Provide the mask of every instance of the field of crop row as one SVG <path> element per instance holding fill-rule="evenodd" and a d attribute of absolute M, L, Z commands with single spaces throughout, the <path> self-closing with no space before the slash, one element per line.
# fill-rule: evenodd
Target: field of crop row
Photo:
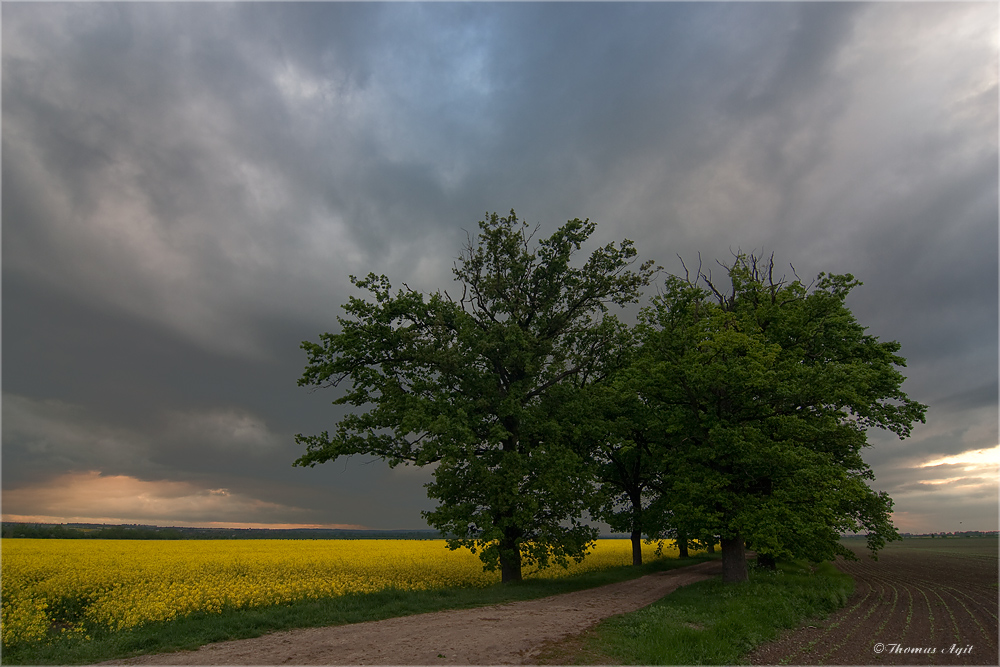
<path fill-rule="evenodd" d="M 484 572 L 480 560 L 465 550 L 449 551 L 444 541 L 382 540 L 264 540 L 225 541 L 45 540 L 14 539 L 2 542 L 2 637 L 4 646 L 43 641 L 65 632 L 85 637 L 97 627 L 118 631 L 130 629 L 149 622 L 170 620 L 196 612 L 217 612 L 389 589 L 416 590 L 457 587 L 484 587 L 499 582 L 499 572 Z M 529 577 L 553 577 L 631 564 L 631 543 L 627 540 L 599 540 L 583 563 L 525 574 Z M 652 557 L 654 546 L 648 546 L 647 558 Z M 677 555 L 664 547 L 664 556 Z"/>
<path fill-rule="evenodd" d="M 838 561 L 838 568 L 854 576 L 856 591 L 845 608 L 825 621 L 789 633 L 779 641 L 763 646 L 749 657 L 753 664 L 896 665 L 930 664 L 951 665 L 983 664 L 996 665 L 998 657 L 998 577 L 997 540 L 988 538 L 946 540 L 910 539 L 889 544 L 876 561 L 869 559 L 860 544 L 855 550 L 861 561 Z"/>

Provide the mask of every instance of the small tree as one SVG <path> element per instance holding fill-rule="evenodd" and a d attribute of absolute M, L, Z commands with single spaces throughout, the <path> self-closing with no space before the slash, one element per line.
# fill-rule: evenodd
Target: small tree
<path fill-rule="evenodd" d="M 813 286 L 773 279 L 773 262 L 740 254 L 725 270 L 732 287 L 724 290 L 699 268 L 696 278 L 671 276 L 640 320 L 645 365 L 643 393 L 662 410 L 665 426 L 658 443 L 661 491 L 673 500 L 670 508 L 675 527 L 689 538 L 705 542 L 720 535 L 725 581 L 746 580 L 745 543 L 749 543 L 766 558 L 793 556 L 820 560 L 853 554 L 837 542 L 841 532 L 866 530 L 872 554 L 898 535 L 890 519 L 892 500 L 884 493 L 874 493 L 865 482 L 874 476 L 859 454 L 867 444 L 866 429 L 881 427 L 906 438 L 914 421 L 923 421 L 926 407 L 909 399 L 900 388 L 904 378 L 896 368 L 906 365 L 896 342 L 883 342 L 865 333 L 844 303 L 849 291 L 860 284 L 850 275 L 820 275 Z"/>
<path fill-rule="evenodd" d="M 546 566 L 581 559 L 597 533 L 580 519 L 594 494 L 591 461 L 580 448 L 576 428 L 587 405 L 586 393 L 620 365 L 622 326 L 606 312 L 607 305 L 635 302 L 654 271 L 650 261 L 633 270 L 636 252 L 630 240 L 596 249 L 582 267 L 571 267 L 571 259 L 596 228 L 592 221 L 571 220 L 532 249 L 532 235 L 512 210 L 509 217 L 487 216 L 474 243 L 470 238 L 453 271 L 463 290 L 457 301 L 446 292 L 426 296 L 405 286 L 394 295 L 384 275 L 351 282 L 373 295 L 371 302 L 352 297 L 338 319 L 342 332 L 321 334 L 319 343 L 303 342 L 309 361 L 299 384 L 326 387 L 350 379 L 351 389 L 334 403 L 358 408 L 339 422 L 336 432 L 295 438 L 308 449 L 295 465 L 309 466 L 353 454 L 374 454 L 390 464 L 437 465 L 427 493 L 440 504 L 424 515 L 429 524 L 448 535 L 450 548 L 466 547 L 479 554 L 487 569 L 500 568 L 503 582 L 520 580 L 524 563 Z"/>
<path fill-rule="evenodd" d="M 595 457 L 595 470 L 600 489 L 595 516 L 605 521 L 613 531 L 629 533 L 632 545 L 633 565 L 642 565 L 642 537 L 659 533 L 658 514 L 652 506 L 656 496 L 651 486 L 655 474 L 648 444 L 659 427 L 655 411 L 645 404 L 637 391 L 633 368 L 629 366 L 623 368 L 613 379 L 595 390 L 590 397 L 588 448 Z"/>

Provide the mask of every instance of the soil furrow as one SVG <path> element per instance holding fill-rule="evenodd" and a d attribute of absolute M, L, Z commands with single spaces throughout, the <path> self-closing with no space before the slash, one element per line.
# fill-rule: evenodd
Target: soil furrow
<path fill-rule="evenodd" d="M 856 579 L 856 591 L 847 608 L 835 613 L 825 621 L 785 633 L 777 640 L 758 647 L 747 657 L 750 664 L 845 664 L 849 665 L 932 664 L 947 665 L 998 664 L 996 539 L 952 541 L 947 548 L 927 548 L 929 541 L 911 540 L 892 544 L 882 551 L 877 562 L 863 556 L 861 561 L 838 561 L 836 566 Z"/>
<path fill-rule="evenodd" d="M 890 544 L 877 560 L 837 561 L 837 567 L 854 577 L 857 585 L 847 607 L 822 620 L 783 634 L 778 640 L 760 646 L 747 657 L 750 664 L 941 665 L 999 664 L 997 652 L 997 587 L 996 540 L 955 541 L 947 546 L 957 553 L 916 539 Z M 141 657 L 127 663 L 208 664 L 524 664 L 531 663 L 543 644 L 579 633 L 601 618 L 644 606 L 678 586 L 706 578 L 715 562 L 600 588 L 533 601 L 484 608 L 428 614 L 349 626 L 291 631 L 248 640 L 213 645 L 194 652 Z"/>

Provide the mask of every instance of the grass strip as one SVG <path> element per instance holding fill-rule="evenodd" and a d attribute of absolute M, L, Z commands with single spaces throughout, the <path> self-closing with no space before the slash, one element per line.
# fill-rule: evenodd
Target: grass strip
<path fill-rule="evenodd" d="M 568 653 L 557 645 L 540 657 L 540 662 L 569 664 L 726 665 L 740 664 L 746 655 L 758 645 L 776 639 L 781 629 L 795 627 L 808 618 L 823 617 L 845 605 L 854 588 L 854 580 L 827 563 L 812 567 L 805 563 L 781 564 L 775 573 L 752 568 L 748 583 L 726 585 L 718 578 L 683 587 L 646 608 L 606 620 L 587 635 L 583 642 L 571 647 Z"/>
<path fill-rule="evenodd" d="M 226 610 L 218 614 L 197 613 L 167 622 L 153 623 L 126 631 L 112 632 L 99 628 L 89 628 L 90 641 L 78 636 L 55 635 L 47 642 L 4 647 L 0 660 L 4 664 L 59 665 L 86 664 L 150 653 L 195 649 L 207 643 L 255 637 L 271 632 L 296 628 L 340 625 L 450 609 L 468 608 L 538 598 L 616 583 L 656 572 L 700 563 L 719 556 L 697 555 L 687 559 L 660 559 L 639 567 L 628 566 L 552 579 L 529 579 L 518 583 L 499 584 L 485 588 L 453 588 L 419 591 L 385 590 L 368 594 L 358 594 L 255 608 Z"/>

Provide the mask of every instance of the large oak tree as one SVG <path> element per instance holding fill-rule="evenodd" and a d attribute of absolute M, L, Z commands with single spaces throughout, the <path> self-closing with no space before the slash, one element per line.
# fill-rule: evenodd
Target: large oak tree
<path fill-rule="evenodd" d="M 595 249 L 581 267 L 570 262 L 596 228 L 591 221 L 571 220 L 546 239 L 533 244 L 533 232 L 511 212 L 509 216 L 490 215 L 480 223 L 477 238 L 470 239 L 452 271 L 460 285 L 453 298 L 447 291 L 426 295 L 405 286 L 394 294 L 386 277 L 372 275 L 351 281 L 372 296 L 367 300 L 353 296 L 345 306 L 339 333 L 323 333 L 318 343 L 303 342 L 309 361 L 299 384 L 326 387 L 350 381 L 350 389 L 333 403 L 354 406 L 333 431 L 295 437 L 308 450 L 295 464 L 309 466 L 354 454 L 374 455 L 394 464 L 435 465 L 427 495 L 439 502 L 437 508 L 424 514 L 429 524 L 448 535 L 451 548 L 467 547 L 479 554 L 487 568 L 500 568 L 503 581 L 520 580 L 523 564 L 547 565 L 582 558 L 597 532 L 581 519 L 594 497 L 594 478 L 590 458 L 581 448 L 577 424 L 588 403 L 585 394 L 620 365 L 624 327 L 606 312 L 609 304 L 635 303 L 654 270 L 650 261 L 634 269 L 636 251 L 629 240 Z"/>
<path fill-rule="evenodd" d="M 898 535 L 891 521 L 891 498 L 868 487 L 874 475 L 861 456 L 869 429 L 884 429 L 906 438 L 914 421 L 923 421 L 926 408 L 902 392 L 904 358 L 898 355 L 900 343 L 879 341 L 860 325 L 844 302 L 851 290 L 861 284 L 850 275 L 820 275 L 812 285 L 775 278 L 773 261 L 739 253 L 732 265 L 724 266 L 726 287 L 700 269 L 694 278 L 671 276 L 640 320 L 642 396 L 659 410 L 663 426 L 654 445 L 660 489 L 676 531 L 706 542 L 721 536 L 725 581 L 746 579 L 745 543 L 766 558 L 805 557 L 815 561 L 853 555 L 837 542 L 841 532 L 866 532 L 872 553 Z"/>

